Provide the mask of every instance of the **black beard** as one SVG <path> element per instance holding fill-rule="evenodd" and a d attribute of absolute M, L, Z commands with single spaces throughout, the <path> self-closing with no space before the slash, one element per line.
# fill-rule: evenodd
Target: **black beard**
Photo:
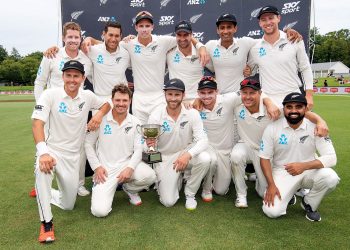
<path fill-rule="evenodd" d="M 288 122 L 289 123 L 293 125 L 298 124 L 299 122 L 303 120 L 304 116 L 304 114 L 302 115 L 298 113 L 290 113 L 286 116 L 285 117 Z M 292 115 L 294 115 L 296 114 L 299 116 L 295 118 L 293 118 L 289 117 Z"/>

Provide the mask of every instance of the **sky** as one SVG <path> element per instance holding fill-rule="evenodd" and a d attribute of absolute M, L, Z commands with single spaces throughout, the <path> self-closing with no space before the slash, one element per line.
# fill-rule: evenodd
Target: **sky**
<path fill-rule="evenodd" d="M 43 51 L 53 45 L 61 45 L 60 40 L 59 33 L 61 25 L 59 21 L 60 11 L 60 0 L 0 0 L 0 45 L 4 46 L 9 54 L 14 46 L 19 52 L 23 56 L 36 51 Z M 350 7 L 349 0 L 312 0 L 312 9 L 315 9 L 314 16 L 311 17 L 310 27 L 318 27 L 321 34 L 342 29 L 350 29 Z"/>

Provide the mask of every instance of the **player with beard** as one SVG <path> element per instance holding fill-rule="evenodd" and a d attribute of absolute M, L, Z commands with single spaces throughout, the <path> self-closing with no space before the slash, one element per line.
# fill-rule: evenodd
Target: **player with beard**
<path fill-rule="evenodd" d="M 167 105 L 159 107 L 151 113 L 148 122 L 150 124 L 157 124 L 161 125 L 164 132 L 158 139 L 157 147 L 162 154 L 162 162 L 154 164 L 158 182 L 158 192 L 160 201 L 164 206 L 169 207 L 173 206 L 179 198 L 179 191 L 182 186 L 182 180 L 183 174 L 186 181 L 185 188 L 186 202 L 185 207 L 189 210 L 194 210 L 198 206 L 195 197 L 201 183 L 209 168 L 210 160 L 209 154 L 205 151 L 208 145 L 208 139 L 203 129 L 203 124 L 197 111 L 193 109 L 187 110 L 182 104 L 185 94 L 185 85 L 180 79 L 170 79 L 164 86 L 164 93 Z M 146 142 L 148 146 L 155 146 L 155 141 L 147 138 Z"/>
<path fill-rule="evenodd" d="M 307 107 L 307 99 L 301 94 L 297 92 L 289 93 L 284 99 L 283 104 L 284 118 L 277 121 L 267 126 L 262 138 L 259 152 L 261 167 L 267 181 L 268 186 L 264 198 L 263 211 L 269 218 L 276 218 L 286 214 L 287 206 L 296 191 L 301 188 L 307 188 L 311 191 L 302 198 L 301 206 L 305 210 L 307 219 L 311 221 L 321 221 L 321 216 L 317 210 L 324 196 L 334 190 L 339 181 L 339 177 L 331 167 L 335 166 L 337 160 L 335 150 L 329 137 L 319 137 L 314 135 L 314 131 L 315 125 L 304 117 Z M 319 156 L 315 155 L 317 151 Z"/>

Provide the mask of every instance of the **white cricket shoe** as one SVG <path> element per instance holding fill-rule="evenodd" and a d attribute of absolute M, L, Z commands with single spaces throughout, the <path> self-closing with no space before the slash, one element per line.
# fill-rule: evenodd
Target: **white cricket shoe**
<path fill-rule="evenodd" d="M 247 208 L 248 206 L 247 202 L 247 198 L 244 196 L 238 196 L 235 201 L 235 207 L 240 208 Z"/>
<path fill-rule="evenodd" d="M 78 195 L 83 197 L 86 196 L 90 195 L 90 192 L 84 187 L 86 186 L 80 186 L 78 189 Z"/>
<path fill-rule="evenodd" d="M 143 203 L 142 202 L 141 198 L 138 193 L 133 194 L 133 193 L 128 192 L 124 187 L 123 189 L 125 192 L 129 197 L 129 201 L 132 205 L 139 206 Z"/>
<path fill-rule="evenodd" d="M 213 200 L 213 198 L 212 191 L 204 191 L 203 189 L 201 196 L 203 201 L 206 202 L 212 202 Z"/>
<path fill-rule="evenodd" d="M 191 197 L 187 196 L 186 199 L 186 203 L 185 205 L 186 209 L 191 211 L 196 209 L 197 205 L 197 200 L 196 202 L 195 197 Z"/>
<path fill-rule="evenodd" d="M 310 192 L 310 189 L 300 189 L 294 194 L 300 197 L 303 197 Z"/>

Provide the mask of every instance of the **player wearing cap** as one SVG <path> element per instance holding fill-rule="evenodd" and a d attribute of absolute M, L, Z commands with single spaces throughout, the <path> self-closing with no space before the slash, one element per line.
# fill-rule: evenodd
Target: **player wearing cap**
<path fill-rule="evenodd" d="M 55 88 L 45 91 L 38 100 L 32 115 L 33 123 L 32 122 L 34 140 L 36 144 L 37 154 L 37 159 L 35 173 L 35 187 L 37 191 L 37 199 L 41 223 L 39 242 L 51 242 L 55 240 L 52 221 L 53 218 L 51 210 L 50 202 L 55 205 L 65 210 L 71 210 L 74 206 L 77 194 L 79 182 L 79 166 L 80 152 L 86 129 L 86 120 L 90 109 L 101 109 L 96 115 L 101 120 L 104 115 L 109 111 L 110 106 L 102 101 L 90 91 L 81 89 L 80 86 L 85 80 L 84 71 L 84 66 L 79 61 L 71 60 L 65 63 L 62 69 L 64 86 L 63 88 Z M 51 189 L 54 174 L 56 175 L 58 186 L 58 190 Z M 47 133 L 44 130 L 45 123 L 50 124 Z"/>
<path fill-rule="evenodd" d="M 222 95 L 218 95 L 217 83 L 213 77 L 203 77 L 198 86 L 198 95 L 204 108 L 200 110 L 200 115 L 204 125 L 205 130 L 208 136 L 209 143 L 208 152 L 210 153 L 211 161 L 210 169 L 203 183 L 202 199 L 207 202 L 212 201 L 212 189 L 218 194 L 221 195 L 227 194 L 231 180 L 232 172 L 231 167 L 230 154 L 234 145 L 234 136 L 235 136 L 233 128 L 234 124 L 234 109 L 241 104 L 241 97 L 235 92 Z M 274 110 L 274 104 L 264 95 L 264 102 Z M 273 115 L 278 117 L 279 113 Z"/>
<path fill-rule="evenodd" d="M 276 218 L 286 213 L 288 202 L 299 188 L 311 188 L 310 192 L 302 198 L 301 206 L 306 212 L 306 218 L 311 221 L 321 221 L 321 216 L 317 210 L 324 196 L 334 190 L 339 181 L 339 176 L 330 168 L 336 165 L 336 155 L 330 137 L 318 137 L 314 135 L 314 125 L 308 120 L 303 118 L 307 109 L 307 100 L 303 95 L 297 92 L 289 93 L 284 99 L 283 104 L 284 118 L 270 124 L 264 132 L 260 146 L 260 163 L 268 184 L 264 199 L 263 211 L 269 218 Z M 317 150 L 320 156 L 315 156 Z"/>
<path fill-rule="evenodd" d="M 186 181 L 185 188 L 186 202 L 185 207 L 189 210 L 194 210 L 198 206 L 195 197 L 202 181 L 208 170 L 210 162 L 210 157 L 208 153 L 204 151 L 208 145 L 208 139 L 203 129 L 203 124 L 197 111 L 193 109 L 187 110 L 182 104 L 185 93 L 185 84 L 179 79 L 170 79 L 164 86 L 164 92 L 167 105 L 158 108 L 152 112 L 147 123 L 161 125 L 164 132 L 159 138 L 157 145 L 159 150 L 162 154 L 162 162 L 154 164 L 158 182 L 158 193 L 162 204 L 167 207 L 173 206 L 179 198 L 179 191 L 182 185 L 182 173 Z M 154 140 L 146 139 L 148 146 L 154 146 Z"/>
<path fill-rule="evenodd" d="M 112 209 L 112 204 L 115 191 L 118 184 L 123 184 L 123 188 L 130 198 L 130 203 L 134 205 L 141 205 L 142 202 L 138 192 L 149 187 L 155 181 L 156 177 L 155 172 L 146 164 L 141 161 L 142 150 L 141 137 L 136 128 L 140 125 L 140 121 L 134 116 L 128 113 L 128 109 L 131 102 L 132 93 L 123 83 L 115 86 L 111 92 L 112 96 L 113 109 L 104 117 L 99 130 L 87 134 L 85 141 L 85 147 L 88 159 L 92 169 L 94 170 L 94 185 L 92 189 L 91 207 L 91 211 L 94 216 L 99 217 L 107 216 Z"/>
<path fill-rule="evenodd" d="M 169 79 L 177 78 L 182 80 L 184 83 L 186 88 L 186 92 L 185 101 L 190 101 L 194 100 L 197 96 L 197 87 L 199 82 L 203 75 L 203 67 L 200 63 L 198 53 L 195 48 L 192 44 L 191 40 L 192 36 L 192 27 L 189 22 L 184 20 L 179 22 L 175 27 L 175 32 L 176 36 L 177 46 L 167 53 L 167 64 L 169 72 Z"/>
<path fill-rule="evenodd" d="M 63 25 L 63 41 L 66 45 L 62 48 L 54 47 L 46 52 L 53 58 L 48 58 L 44 56 L 39 67 L 34 85 L 34 94 L 37 103 L 46 86 L 47 89 L 54 88 L 62 88 L 64 84 L 62 78 L 62 70 L 64 63 L 70 60 L 76 60 L 80 62 L 84 65 L 85 76 L 91 81 L 92 77 L 92 64 L 90 60 L 79 48 L 81 41 L 81 28 L 78 23 L 68 22 Z M 84 187 L 85 179 L 85 164 L 86 160 L 84 151 L 81 154 L 81 165 L 80 178 L 78 193 L 81 196 L 86 196 L 91 193 Z M 35 190 L 33 190 L 30 195 L 35 197 Z M 84 83 L 82 83 L 80 88 L 83 88 Z"/>
<path fill-rule="evenodd" d="M 304 86 L 298 75 L 299 71 L 305 84 L 306 98 L 308 102 L 308 108 L 312 110 L 313 104 L 313 78 L 311 68 L 307 54 L 306 54 L 304 42 L 292 43 L 288 41 L 286 34 L 279 30 L 278 26 L 281 19 L 278 9 L 273 6 L 265 6 L 260 11 L 257 17 L 259 21 L 259 25 L 264 32 L 263 38 L 250 50 L 249 65 L 252 69 L 256 65 L 259 67 L 260 79 L 263 91 L 268 95 L 280 106 L 284 97 L 291 92 L 300 92 L 300 88 Z"/>

